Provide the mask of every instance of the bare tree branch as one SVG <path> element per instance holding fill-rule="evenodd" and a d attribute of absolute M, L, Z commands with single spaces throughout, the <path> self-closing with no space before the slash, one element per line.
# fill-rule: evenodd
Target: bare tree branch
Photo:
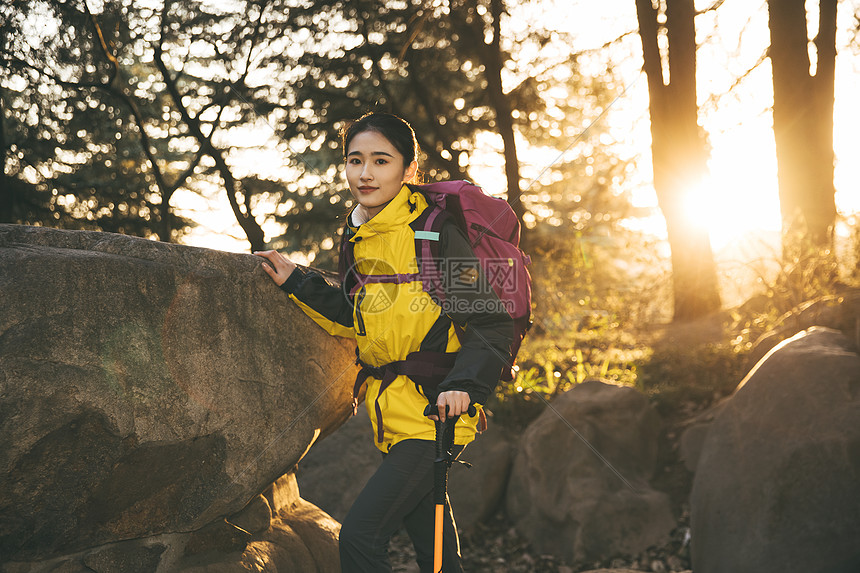
<path fill-rule="evenodd" d="M 720 100 L 734 91 L 748 77 L 765 62 L 766 62 L 769 56 L 769 48 L 766 48 L 760 55 L 754 65 L 737 78 L 727 90 L 722 93 L 716 94 L 711 94 L 705 102 L 703 103 L 702 108 L 715 109 L 719 106 Z"/>
<path fill-rule="evenodd" d="M 724 4 L 725 0 L 715 0 L 711 6 L 699 11 L 694 15 L 698 16 L 709 12 L 714 11 Z"/>
<path fill-rule="evenodd" d="M 203 133 L 199 116 L 192 116 L 187 107 L 182 101 L 182 96 L 164 61 L 163 45 L 167 23 L 167 14 L 172 3 L 167 0 L 162 9 L 159 39 L 153 44 L 154 54 L 153 59 L 163 78 L 169 94 L 192 135 L 197 139 L 203 151 L 213 159 L 226 188 L 229 203 L 236 219 L 245 232 L 251 245 L 253 251 L 265 249 L 264 232 L 252 215 L 247 197 L 244 202 L 245 212 L 237 199 L 237 194 L 242 193 L 247 195 L 240 183 L 233 175 L 224 157 L 224 152 L 216 147 L 211 140 L 214 130 L 214 126 L 208 137 Z"/>
<path fill-rule="evenodd" d="M 109 83 L 97 86 L 124 102 L 131 112 L 140 134 L 143 151 L 151 167 L 162 199 L 161 206 L 161 217 L 162 229 L 160 234 L 163 241 L 170 242 L 172 230 L 171 214 L 169 202 L 174 192 L 187 178 L 199 162 L 199 158 L 192 161 L 189 173 L 177 179 L 172 185 L 168 183 L 153 151 L 152 143 L 146 128 L 145 121 L 136 102 L 119 84 L 119 62 L 115 56 L 108 47 L 100 26 L 96 18 L 90 11 L 86 1 L 84 7 L 89 20 L 99 39 L 99 44 L 103 54 L 111 64 L 111 79 Z"/>

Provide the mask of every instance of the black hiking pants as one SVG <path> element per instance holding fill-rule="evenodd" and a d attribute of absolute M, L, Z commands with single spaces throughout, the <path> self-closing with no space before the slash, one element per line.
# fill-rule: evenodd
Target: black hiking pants
<path fill-rule="evenodd" d="M 352 506 L 342 525 L 339 546 L 342 572 L 347 573 L 384 573 L 392 570 L 388 555 L 389 541 L 403 523 L 414 546 L 421 573 L 431 573 L 433 568 L 434 525 L 435 509 L 433 498 L 433 461 L 435 457 L 435 444 L 431 441 L 411 439 L 400 442 L 393 446 Z M 459 541 L 449 502 L 445 514 L 443 552 L 443 572 L 448 573 L 461 573 Z M 455 455 L 462 450 L 462 446 L 454 446 Z"/>

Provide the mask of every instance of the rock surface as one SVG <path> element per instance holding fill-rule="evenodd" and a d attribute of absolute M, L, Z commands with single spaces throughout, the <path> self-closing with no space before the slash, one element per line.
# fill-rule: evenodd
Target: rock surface
<path fill-rule="evenodd" d="M 684 428 L 682 432 L 679 444 L 681 458 L 685 466 L 690 472 L 694 473 L 696 469 L 703 445 L 709 429 L 713 421 L 716 416 L 726 404 L 727 399 L 723 399 L 712 406 L 685 422 Z"/>
<path fill-rule="evenodd" d="M 826 573 L 860 572 L 860 472 L 860 357 L 851 340 L 834 330 L 814 328 L 796 335 L 772 350 L 741 383 L 737 391 L 717 415 L 708 432 L 699 459 L 692 492 L 692 562 L 695 573 L 734 571 Z"/>
<path fill-rule="evenodd" d="M 484 522 L 496 513 L 503 503 L 514 454 L 514 441 L 501 427 L 494 425 L 491 420 L 488 429 L 467 446 L 459 458 L 471 464 L 471 468 L 455 463 L 450 470 L 448 488 L 450 501 L 459 530 L 466 532 L 471 530 L 478 524 Z"/>
<path fill-rule="evenodd" d="M 294 572 L 309 573 L 340 573 L 337 541 L 340 525 L 313 505 L 300 498 L 294 475 L 288 474 L 278 479 L 263 496 L 257 496 L 240 514 L 212 522 L 200 530 L 108 544 L 58 559 L 33 563 L 17 562 L 0 567 L 4 573 L 153 573 L 246 573 L 250 571 L 261 573 Z M 254 533 L 243 530 L 236 521 L 252 516 L 256 517 L 255 521 L 259 527 L 265 517 L 265 527 Z"/>
<path fill-rule="evenodd" d="M 243 509 L 261 491 L 291 469 L 314 441 L 338 427 L 349 415 L 354 366 L 351 344 L 329 336 L 286 299 L 259 267 L 258 257 L 159 243 L 121 235 L 0 225 L 0 554 L 2 561 L 38 561 L 110 544 L 114 553 L 122 540 L 147 539 L 126 555 L 146 569 L 166 551 L 158 539 L 203 529 Z M 265 510 L 258 506 L 250 527 L 262 528 Z M 90 555 L 86 566 L 95 569 L 104 555 Z"/>
<path fill-rule="evenodd" d="M 676 524 L 667 495 L 651 488 L 649 482 L 657 468 L 657 453 L 661 422 L 645 396 L 631 388 L 619 387 L 597 381 L 587 381 L 555 399 L 549 408 L 528 427 L 521 440 L 515 459 L 506 496 L 507 511 L 521 533 L 526 536 L 538 551 L 559 556 L 569 562 L 593 561 L 617 555 L 631 555 L 666 541 Z"/>
<path fill-rule="evenodd" d="M 364 406 L 360 404 L 357 414 L 351 418 L 326 439 L 315 444 L 302 459 L 297 468 L 296 477 L 303 497 L 322 509 L 341 523 L 356 498 L 379 465 L 382 459 L 380 451 L 374 446 L 372 424 Z"/>

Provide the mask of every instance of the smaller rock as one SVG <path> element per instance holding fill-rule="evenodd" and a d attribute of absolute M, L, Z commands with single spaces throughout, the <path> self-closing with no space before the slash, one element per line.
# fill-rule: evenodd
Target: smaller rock
<path fill-rule="evenodd" d="M 534 558 L 528 553 L 524 553 L 522 556 L 522 560 L 530 564 L 534 563 Z"/>
<path fill-rule="evenodd" d="M 273 521 L 273 525 L 288 528 L 296 533 L 311 556 L 318 571 L 322 573 L 339 571 L 340 567 L 338 547 L 338 540 L 340 529 L 340 524 L 319 508 L 303 499 L 299 499 L 291 508 L 289 512 L 283 512 L 278 520 Z"/>
<path fill-rule="evenodd" d="M 267 499 L 262 495 L 258 495 L 251 500 L 241 511 L 227 518 L 227 522 L 251 534 L 263 532 L 269 528 L 272 516 L 272 512 Z"/>
<path fill-rule="evenodd" d="M 678 556 L 672 555 L 668 557 L 666 562 L 667 566 L 671 572 L 679 572 L 685 569 L 681 559 Z"/>
<path fill-rule="evenodd" d="M 471 469 L 460 464 L 455 464 L 449 473 L 448 492 L 458 528 L 462 532 L 467 531 L 484 522 L 496 513 L 503 499 L 513 458 L 512 441 L 500 427 L 491 426 L 487 431 L 480 435 L 466 447 L 460 458 L 471 463 Z"/>
<path fill-rule="evenodd" d="M 256 540 L 248 545 L 248 549 L 242 557 L 247 561 L 251 561 L 255 555 L 259 558 L 269 557 L 276 571 L 318 571 L 313 557 L 299 534 L 287 525 L 275 520 L 271 529 L 265 533 L 262 540 Z"/>
<path fill-rule="evenodd" d="M 213 552 L 220 553 L 240 552 L 244 550 L 251 537 L 248 533 L 240 530 L 222 519 L 214 521 L 201 529 L 190 534 L 190 538 L 186 544 L 184 554 L 187 557 Z"/>
<path fill-rule="evenodd" d="M 263 494 L 266 498 L 271 511 L 273 515 L 278 515 L 282 510 L 291 508 L 300 498 L 299 488 L 294 473 L 289 473 L 282 476 L 271 485 L 266 490 Z"/>
<path fill-rule="evenodd" d="M 296 472 L 296 478 L 304 499 L 312 503 L 337 520 L 343 521 L 354 501 L 378 467 L 382 459 L 379 450 L 374 446 L 372 424 L 365 408 L 361 405 L 357 414 L 349 419 L 335 432 L 314 444 L 299 463 Z"/>
<path fill-rule="evenodd" d="M 649 547 L 664 543 L 677 523 L 673 515 L 669 496 L 651 486 L 650 481 L 658 468 L 658 448 L 662 422 L 646 397 L 634 389 L 596 381 L 587 381 L 553 399 L 552 405 L 527 427 L 519 444 L 506 493 L 506 511 L 516 526 L 537 550 L 571 563 L 602 561 L 608 556 L 637 554 Z"/>

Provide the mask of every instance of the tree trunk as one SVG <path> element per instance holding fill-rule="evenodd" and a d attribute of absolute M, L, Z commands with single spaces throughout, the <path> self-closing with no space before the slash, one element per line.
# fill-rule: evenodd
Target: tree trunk
<path fill-rule="evenodd" d="M 501 72 L 503 67 L 501 41 L 501 20 L 504 10 L 504 0 L 491 0 L 491 11 L 493 19 L 493 40 L 486 50 L 487 56 L 485 63 L 486 75 L 488 83 L 488 95 L 495 112 L 497 127 L 502 138 L 503 144 L 507 185 L 507 200 L 522 224 L 525 211 L 521 198 L 520 173 L 518 157 L 516 147 L 514 125 L 510 103 L 503 89 Z"/>
<path fill-rule="evenodd" d="M 504 93 L 502 81 L 502 70 L 505 62 L 501 44 L 501 20 L 505 10 L 504 0 L 491 0 L 490 5 L 489 22 L 479 13 L 477 0 L 468 0 L 457 5 L 459 11 L 452 10 L 453 23 L 460 28 L 464 37 L 470 40 L 484 70 L 484 77 L 487 83 L 486 90 L 488 102 L 494 113 L 495 127 L 502 139 L 507 189 L 507 200 L 522 224 L 525 211 L 521 197 L 520 174 L 511 104 L 508 95 Z M 488 31 L 492 34 L 492 39 L 488 44 L 485 39 Z"/>
<path fill-rule="evenodd" d="M 662 60 L 658 45 L 658 15 L 650 0 L 636 0 L 640 36 L 643 47 L 644 67 L 649 85 L 654 185 L 660 207 L 665 217 L 672 256 L 674 312 L 674 320 L 687 320 L 701 317 L 719 309 L 721 305 L 714 261 L 707 230 L 691 222 L 684 211 L 685 197 L 707 172 L 707 153 L 697 120 L 696 79 L 695 9 L 693 0 L 666 0 L 666 25 L 669 44 L 668 63 L 669 81 L 664 81 Z"/>
<path fill-rule="evenodd" d="M 506 96 L 502 90 L 501 75 L 501 65 L 497 69 L 487 70 L 488 88 L 488 94 L 495 111 L 496 126 L 502 138 L 507 188 L 507 200 L 522 224 L 525 211 L 521 198 L 520 172 L 515 139 L 514 125 L 510 105 Z"/>
<path fill-rule="evenodd" d="M 769 0 L 768 5 L 774 97 L 773 120 L 778 167 L 779 196 L 783 222 L 784 250 L 789 252 L 800 242 L 824 252 L 831 251 L 836 214 L 834 185 L 833 118 L 835 61 L 835 39 L 837 0 L 820 0 L 820 24 L 815 43 L 818 61 L 815 75 L 810 74 L 805 0 Z"/>
<path fill-rule="evenodd" d="M 12 193 L 10 185 L 6 178 L 6 167 L 9 151 L 5 136 L 5 104 L 3 96 L 5 94 L 0 93 L 0 222 L 13 223 L 12 210 L 13 202 L 11 197 Z"/>

